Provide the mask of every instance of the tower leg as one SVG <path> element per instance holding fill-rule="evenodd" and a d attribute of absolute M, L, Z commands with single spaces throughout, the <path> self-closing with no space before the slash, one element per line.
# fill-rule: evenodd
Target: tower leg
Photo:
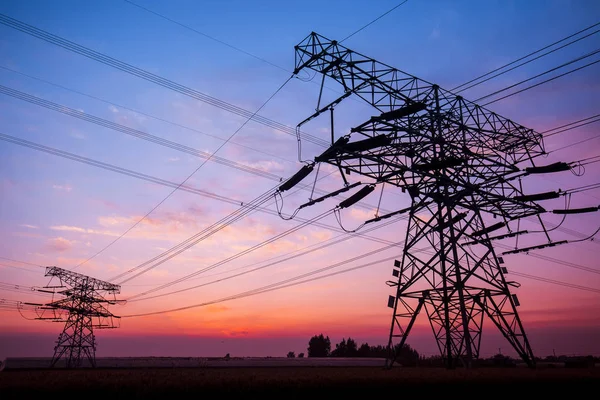
<path fill-rule="evenodd" d="M 534 356 L 516 309 L 518 303 L 515 296 L 510 293 L 509 286 L 489 240 L 483 237 L 474 249 L 462 244 L 465 232 L 483 229 L 484 225 L 479 213 L 458 215 L 450 208 L 442 206 L 430 214 L 438 216 L 430 219 L 416 216 L 416 212 L 411 212 L 401 269 L 399 276 L 388 346 L 389 354 L 385 367 L 392 367 L 398 355 L 394 353 L 394 340 L 400 340 L 400 346 L 404 345 L 421 309 L 425 309 L 441 356 L 447 368 L 470 367 L 473 360 L 479 358 L 484 314 L 491 320 L 527 365 L 534 366 Z"/>
<path fill-rule="evenodd" d="M 51 362 L 50 368 L 55 367 L 58 362 L 61 358 L 65 358 L 65 367 L 69 369 L 81 367 L 84 356 L 89 362 L 92 367 L 96 367 L 95 358 L 95 351 L 96 349 L 91 317 L 80 315 L 82 314 L 70 313 L 64 327 L 63 331 L 58 337 Z"/>

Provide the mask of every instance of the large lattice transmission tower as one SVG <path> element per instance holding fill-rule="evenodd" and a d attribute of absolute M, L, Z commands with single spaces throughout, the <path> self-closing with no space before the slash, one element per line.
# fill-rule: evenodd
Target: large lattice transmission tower
<path fill-rule="evenodd" d="M 396 214 L 407 213 L 408 221 L 402 260 L 395 263 L 393 287 L 395 291 L 388 304 L 394 310 L 389 338 L 390 350 L 403 346 L 419 314 L 426 313 L 443 359 L 449 368 L 461 363 L 467 366 L 479 356 L 483 319 L 487 316 L 526 363 L 533 367 L 534 357 L 517 311 L 518 300 L 511 292 L 501 258 L 495 254 L 490 233 L 505 226 L 513 220 L 546 211 L 533 201 L 537 198 L 524 195 L 515 178 L 524 174 L 517 165 L 545 153 L 541 135 L 446 90 L 351 50 L 316 33 L 312 33 L 296 47 L 295 73 L 308 68 L 342 85 L 343 95 L 322 107 L 320 94 L 316 113 L 301 122 L 299 126 L 327 111 L 332 113 L 335 106 L 351 95 L 356 95 L 374 107 L 378 115 L 351 129 L 350 133 L 335 140 L 332 133 L 332 145 L 313 160 L 337 166 L 343 174 L 357 173 L 372 179 L 372 183 L 356 194 L 355 200 L 367 194 L 378 184 L 391 184 L 402 188 L 411 198 L 410 207 L 366 221 L 374 222 Z M 492 215 L 498 222 L 486 227 L 483 215 Z M 397 358 L 393 352 L 387 362 L 390 367 Z M 519 233 L 510 231 L 501 237 Z M 428 254 L 422 250 L 432 248 Z"/>
<path fill-rule="evenodd" d="M 83 362 L 86 358 L 92 368 L 96 366 L 95 352 L 96 344 L 94 329 L 105 329 L 118 327 L 118 317 L 114 316 L 106 307 L 119 301 L 114 297 L 120 292 L 120 286 L 67 270 L 52 266 L 46 268 L 45 275 L 52 277 L 51 283 L 56 278 L 60 282 L 44 287 L 67 297 L 43 305 L 42 309 L 51 311 L 53 316 L 43 316 L 38 319 L 49 319 L 55 321 L 65 320 L 65 326 L 56 343 L 50 367 L 56 366 L 60 359 L 65 359 L 65 368 L 77 368 L 83 366 Z M 112 299 L 107 297 L 112 295 Z"/>

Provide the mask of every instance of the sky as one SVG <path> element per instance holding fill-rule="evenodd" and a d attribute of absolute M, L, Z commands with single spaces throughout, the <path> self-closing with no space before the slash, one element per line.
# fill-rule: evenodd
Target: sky
<path fill-rule="evenodd" d="M 1 13 L 207 95 L 291 127 L 287 132 L 267 126 L 82 56 L 0 24 L 0 133 L 178 184 L 186 179 L 193 192 L 174 189 L 1 140 L 0 150 L 0 282 L 38 288 L 49 283 L 42 266 L 56 266 L 109 281 L 209 227 L 293 175 L 302 165 L 293 128 L 316 110 L 320 78 L 303 73 L 287 82 L 265 106 L 260 108 L 292 74 L 295 46 L 313 31 L 339 41 L 399 3 L 391 0 L 348 1 L 175 1 L 135 0 L 140 5 L 172 20 L 165 19 L 123 0 L 101 2 L 9 0 L 0 3 Z M 121 317 L 119 329 L 97 330 L 98 356 L 284 356 L 289 351 L 304 352 L 312 335 L 324 333 L 335 343 L 350 336 L 360 343 L 387 344 L 392 311 L 386 307 L 394 257 L 399 258 L 403 250 L 385 244 L 404 240 L 405 220 L 366 233 L 368 238 L 344 234 L 333 215 L 228 262 L 221 262 L 301 223 L 299 219 L 285 220 L 277 215 L 278 206 L 286 217 L 311 197 L 315 171 L 307 178 L 308 190 L 293 189 L 282 201 L 269 198 L 262 208 L 212 234 L 179 255 L 124 283 L 118 298 L 125 299 L 194 272 L 198 275 L 152 295 L 196 286 L 200 287 L 174 294 L 112 306 L 110 311 Z M 411 0 L 343 42 L 348 47 L 448 90 L 598 22 L 600 5 L 597 1 L 455 1 Z M 600 354 L 600 280 L 597 241 L 586 241 L 503 258 L 512 280 L 519 282 L 520 314 L 536 355 L 561 354 Z M 600 101 L 600 67 L 596 64 L 487 106 L 500 115 L 540 132 L 597 114 Z M 0 309 L 0 357 L 50 356 L 62 325 L 33 319 L 34 313 Z M 472 101 L 598 49 L 598 35 L 590 37 L 461 93 Z M 410 204 L 407 194 L 387 187 L 380 199 L 375 193 L 340 213 L 343 226 L 350 231 L 375 215 L 378 201 L 382 210 L 394 211 Z M 597 183 L 600 165 L 595 162 L 579 177 L 568 171 L 523 179 L 525 193 L 572 188 Z M 572 240 L 592 234 L 600 225 L 600 214 L 570 215 L 552 234 L 552 240 Z M 336 109 L 335 137 L 375 114 L 375 109 L 351 96 Z M 371 263 L 363 268 L 294 286 L 242 298 L 228 298 L 332 265 L 328 273 Z M 549 154 L 539 164 L 574 161 L 600 155 L 600 140 L 593 139 Z M 545 139 L 546 152 L 599 135 L 597 122 Z M 437 354 L 426 316 L 421 315 L 407 342 L 423 355 Z M 485 323 L 481 354 L 510 353 L 509 345 L 489 323 Z M 314 192 L 326 193 L 343 187 L 335 168 L 323 165 Z M 0 289 L 0 299 L 34 302 L 48 301 L 49 297 L 38 292 Z M 302 127 L 303 131 L 323 140 L 330 140 L 329 118 L 323 116 Z M 599 189 L 573 194 L 571 208 L 599 206 Z M 59 112 L 7 95 L 5 87 L 61 105 Z M 334 199 L 300 210 L 296 217 L 308 220 L 335 206 L 340 199 Z M 598 54 L 515 88 L 515 90 L 598 59 Z M 302 159 L 313 159 L 324 147 L 302 140 Z M 175 312 L 139 317 L 124 317 L 199 304 L 206 305 Z M 533 233 L 519 242 L 520 246 L 544 243 L 543 235 Z M 511 276 L 511 271 L 575 285 L 568 287 L 530 278 Z M 66 107 L 79 116 L 101 118 L 104 127 L 65 114 Z M 324 100 L 340 95 L 335 82 L 326 82 Z M 565 208 L 565 197 L 543 202 L 547 210 Z M 541 229 L 535 221 L 523 220 L 521 227 L 533 231 Z M 195 156 L 197 151 L 217 154 L 210 161 Z M 562 221 L 550 212 L 542 218 L 552 224 Z M 286 261 L 292 251 L 315 250 Z M 153 135 L 154 143 L 134 136 L 141 132 Z M 515 247 L 514 238 L 498 244 Z M 171 147 L 156 144 L 167 139 Z M 112 122 L 122 131 L 107 128 Z M 367 253 L 372 255 L 342 263 Z"/>

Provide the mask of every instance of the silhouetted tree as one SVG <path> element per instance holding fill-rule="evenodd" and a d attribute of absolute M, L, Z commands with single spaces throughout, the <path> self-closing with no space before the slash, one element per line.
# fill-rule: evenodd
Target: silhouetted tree
<path fill-rule="evenodd" d="M 291 351 L 287 353 L 287 358 L 295 358 L 295 352 Z"/>
<path fill-rule="evenodd" d="M 299 353 L 298 356 L 298 358 L 304 358 L 304 353 Z"/>
<path fill-rule="evenodd" d="M 343 338 L 341 342 L 337 344 L 335 350 L 332 351 L 331 354 L 332 357 L 356 357 L 358 352 L 356 342 L 349 337 L 347 341 Z"/>
<path fill-rule="evenodd" d="M 368 343 L 363 343 L 357 351 L 357 356 L 360 357 L 370 357 L 370 345 L 369 347 Z"/>
<path fill-rule="evenodd" d="M 331 349 L 331 344 L 330 340 L 328 336 L 326 338 L 323 334 L 317 335 L 319 336 L 314 336 L 310 339 L 308 349 L 307 348 L 308 353 L 308 357 L 325 357 L 329 356 Z"/>
<path fill-rule="evenodd" d="M 401 349 L 398 343 L 394 348 L 394 353 L 396 357 L 397 362 L 404 366 L 414 366 L 418 364 L 419 360 L 419 356 L 418 352 L 410 347 L 410 345 L 404 344 Z"/>

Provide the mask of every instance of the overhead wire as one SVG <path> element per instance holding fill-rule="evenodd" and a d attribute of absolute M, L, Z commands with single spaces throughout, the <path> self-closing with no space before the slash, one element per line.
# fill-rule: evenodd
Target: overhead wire
<path fill-rule="evenodd" d="M 592 56 L 600 52 L 600 48 L 595 50 L 584 55 L 573 59 L 556 67 L 547 70 L 543 72 L 514 84 L 508 86 L 486 95 L 478 98 L 473 102 L 478 102 L 482 100 L 496 95 L 512 88 L 520 85 L 547 74 L 555 71 L 559 69 L 587 58 Z"/>
<path fill-rule="evenodd" d="M 566 72 L 559 75 L 554 76 L 543 81 L 529 86 L 520 90 L 513 92 L 509 94 L 493 100 L 482 105 L 484 107 L 494 103 L 531 89 L 547 83 L 559 78 L 588 67 L 598 63 L 600 59 Z"/>
<path fill-rule="evenodd" d="M 573 143 L 572 143 L 559 147 L 548 152 L 548 154 L 550 154 L 569 148 L 594 140 L 600 138 L 600 134 L 587 138 Z M 597 120 L 592 122 L 596 122 L 600 121 L 600 119 Z"/>
<path fill-rule="evenodd" d="M 176 187 L 176 183 L 163 180 L 143 174 L 121 168 L 82 157 L 45 146 L 6 135 L 0 134 L 0 139 L 7 137 L 12 140 L 9 141 L 35 149 L 76 161 L 81 162 L 127 175 L 140 179 L 167 186 Z M 233 199 L 198 189 L 189 187 L 181 187 L 180 190 L 186 191 L 236 205 L 240 204 L 240 200 Z M 354 234 L 360 236 L 365 239 L 374 240 L 380 243 L 390 243 L 384 239 L 378 239 L 361 234 Z M 544 259 L 556 263 L 564 263 L 562 260 L 542 258 L 544 256 L 531 253 L 531 256 Z M 2 259 L 45 268 L 35 264 L 4 257 L 0 257 Z M 317 226 L 332 230 L 334 227 L 318 223 L 315 223 Z M 276 213 L 266 208 L 261 208 L 260 212 L 269 212 L 275 216 Z M 577 232 L 569 230 L 564 232 L 566 233 L 577 236 Z M 403 215 L 398 219 L 406 219 Z M 576 264 L 571 264 L 573 266 L 577 268 Z M 370 231 L 366 230 L 365 234 Z M 580 238 L 583 235 L 579 234 Z"/>
<path fill-rule="evenodd" d="M 20 266 L 16 266 L 8 264 L 2 263 L 0 263 L 0 266 L 5 267 L 11 268 L 23 271 L 25 271 L 33 273 L 38 273 L 41 271 L 37 270 L 33 270 L 26 267 Z"/>
<path fill-rule="evenodd" d="M 517 63 L 523 60 L 552 47 L 564 41 L 576 36 L 597 26 L 600 25 L 600 21 L 579 31 L 575 33 L 565 37 L 551 44 L 537 50 L 515 60 L 497 68 L 477 77 L 454 88 L 449 91 L 453 92 L 480 79 L 488 76 L 507 67 Z"/>
<path fill-rule="evenodd" d="M 158 208 L 167 200 L 183 185 L 193 176 L 218 152 L 237 134 L 243 129 L 250 120 L 252 116 L 256 115 L 261 110 L 275 97 L 292 78 L 290 77 L 278 87 L 274 93 L 269 96 L 253 114 L 250 118 L 246 119 L 233 133 L 196 168 L 180 183 L 159 202 L 144 215 L 120 235 L 100 250 L 93 255 L 77 265 L 74 269 L 75 269 L 86 263 L 102 253 L 126 235 Z"/>
<path fill-rule="evenodd" d="M 155 11 L 134 2 L 130 0 L 123 0 L 123 1 L 141 9 L 145 11 L 168 21 L 202 36 L 234 50 L 242 53 L 258 60 L 272 66 L 285 72 L 291 73 L 293 72 L 266 59 L 249 52 L 231 44 L 221 40 L 213 36 L 209 35 L 190 26 L 175 20 Z"/>
<path fill-rule="evenodd" d="M 138 314 L 122 315 L 121 318 L 128 318 L 162 314 L 205 306 L 255 295 L 298 285 L 299 284 L 310 282 L 321 278 L 319 277 L 299 282 L 289 283 L 299 279 L 303 276 L 306 276 L 312 272 L 308 272 L 306 273 L 295 277 L 282 280 L 272 284 L 266 285 L 250 290 L 216 300 L 211 301 L 178 308 Z M 400 255 L 396 255 L 394 256 L 385 258 L 364 264 L 345 270 L 336 272 L 323 277 L 327 277 L 342 273 L 367 267 L 396 258 Z"/>
<path fill-rule="evenodd" d="M 218 156 L 210 156 L 211 153 L 203 151 L 172 141 L 168 140 L 152 134 L 120 124 L 53 102 L 1 85 L 0 86 L 0 93 L 55 111 L 116 131 L 132 136 L 169 148 L 217 163 L 223 165 L 256 175 L 278 181 L 282 179 L 281 177 L 253 167 Z"/>
<path fill-rule="evenodd" d="M 251 201 L 247 203 L 243 203 L 236 210 L 192 236 L 151 259 L 109 279 L 110 281 L 114 281 L 143 268 L 150 264 L 157 262 L 161 259 L 164 260 L 159 264 L 155 264 L 151 267 L 153 268 L 163 263 L 177 255 L 203 240 L 211 236 L 217 232 L 236 222 L 269 200 L 276 187 L 273 187 Z M 122 281 L 121 284 L 130 280 L 130 278 Z M 144 269 L 145 273 L 150 269 Z M 141 275 L 137 274 L 134 277 Z"/>
<path fill-rule="evenodd" d="M 357 30 L 347 36 L 340 41 L 340 43 L 342 43 L 353 36 L 360 32 L 379 20 L 392 12 L 401 6 L 405 4 L 408 0 L 404 0 L 392 8 L 388 10 L 371 21 Z"/>
<path fill-rule="evenodd" d="M 479 85 L 490 80 L 507 73 L 527 64 L 528 64 L 545 56 L 553 53 L 559 50 L 600 32 L 600 30 L 597 30 L 587 35 L 570 42 L 564 45 L 554 49 L 534 58 L 524 62 L 511 68 L 498 73 L 483 80 L 475 83 L 467 87 L 461 89 L 456 92 L 457 94 Z M 508 66 L 513 64 L 512 63 L 504 66 Z"/>
<path fill-rule="evenodd" d="M 272 243 L 311 224 L 314 221 L 325 218 L 333 212 L 331 209 L 316 216 L 289 229 L 266 240 L 253 246 L 224 259 L 218 262 L 194 272 L 152 289 L 147 290 L 141 293 L 131 296 L 128 300 L 143 296 L 179 283 L 220 266 L 254 251 Z M 126 282 L 134 278 L 139 275 L 139 273 L 121 282 L 121 284 Z M 155 264 L 147 268 L 154 268 Z"/>
<path fill-rule="evenodd" d="M 0 65 L 0 69 L 8 71 L 61 89 L 82 96 L 107 104 L 116 108 L 126 110 L 133 113 L 175 126 L 221 141 L 221 142 L 227 140 L 220 136 L 204 132 L 196 128 L 163 118 L 126 106 L 122 104 L 105 99 L 55 83 L 45 79 L 10 68 L 4 65 Z M 243 144 L 230 139 L 229 143 L 242 148 L 246 149 L 285 161 L 294 163 L 296 162 L 290 160 L 254 147 Z"/>
<path fill-rule="evenodd" d="M 25 32 L 31 34 L 33 33 L 30 32 Z M 21 28 L 24 28 L 22 26 L 21 26 Z M 23 29 L 20 29 L 20 31 L 21 30 Z M 36 36 L 35 34 L 34 36 Z M 10 17 L 9 16 L 9 18 L 10 18 Z M 38 33 L 39 33 L 39 32 L 38 31 Z M 64 47 L 64 46 L 63 45 L 63 47 Z M 89 57 L 89 56 L 88 55 L 88 57 Z"/>
<path fill-rule="evenodd" d="M 550 129 L 540 132 L 542 134 L 547 138 L 560 133 L 564 131 L 553 132 L 567 127 L 571 125 L 574 125 L 591 119 L 598 118 L 598 119 L 581 124 L 574 127 L 569 128 L 569 130 L 578 127 L 587 125 L 596 122 L 600 121 L 600 114 L 596 114 L 596 115 L 585 118 L 575 121 Z"/>
<path fill-rule="evenodd" d="M 202 151 L 185 145 L 156 136 L 140 130 L 135 129 L 104 119 L 80 111 L 75 109 L 34 96 L 28 94 L 5 86 L 0 85 L 0 93 L 47 108 L 74 117 L 120 132 L 166 147 L 192 155 L 201 158 L 208 159 L 211 161 L 278 182 L 281 182 L 283 178 L 269 172 L 218 156 L 210 156 L 211 153 Z M 364 208 L 372 209 L 372 206 L 360 202 L 358 206 Z M 323 190 L 315 189 L 318 193 L 325 193 Z M 303 187 L 309 187 L 304 184 Z"/>
<path fill-rule="evenodd" d="M 252 296 L 291 287 L 310 282 L 350 272 L 401 257 L 401 254 L 396 255 L 331 273 L 299 281 L 303 277 L 318 273 L 313 271 L 291 278 L 286 279 L 278 282 L 215 300 L 176 308 L 151 312 L 123 315 L 122 318 L 129 318 L 146 316 L 163 314 L 211 305 L 224 302 Z M 600 293 L 600 289 L 588 287 L 550 279 L 528 274 L 510 271 L 512 274 L 532 279 L 576 289 L 590 291 Z M 316 271 L 322 272 L 331 266 L 327 266 Z M 418 251 L 426 251 L 424 249 Z M 340 263 L 334 265 L 339 266 Z"/>
<path fill-rule="evenodd" d="M 152 296 L 133 299 L 132 302 L 147 300 L 179 293 L 191 290 L 232 279 L 241 276 L 286 262 L 315 252 L 346 241 L 357 235 L 347 235 L 344 233 L 328 240 L 323 243 L 319 243 L 275 257 L 259 262 L 248 265 L 238 268 L 226 271 L 223 273 L 246 269 L 257 264 L 265 264 L 255 268 L 237 273 L 226 277 L 217 279 L 209 282 Z M 379 229 L 392 223 L 396 223 L 398 218 L 374 226 L 364 232 L 364 233 Z M 377 252 L 402 245 L 405 242 L 392 242 L 381 248 L 374 251 Z"/>
<path fill-rule="evenodd" d="M 0 259 L 19 263 L 28 265 L 44 268 L 46 267 L 41 266 L 38 264 L 33 263 L 20 260 L 18 260 L 11 258 L 0 256 Z"/>
<path fill-rule="evenodd" d="M 249 118 L 256 122 L 291 135 L 296 136 L 295 129 L 291 127 L 257 114 L 253 116 L 252 112 L 222 100 L 198 91 L 114 58 L 40 29 L 8 16 L 4 14 L 0 13 L 0 23 L 45 41 L 127 73 L 177 92 L 187 96 L 222 109 L 245 118 Z M 328 146 L 328 142 L 304 133 L 304 139 L 319 145 Z"/>
<path fill-rule="evenodd" d="M 177 183 L 116 166 L 112 164 L 105 163 L 53 148 L 8 135 L 0 134 L 0 140 L 19 145 L 50 154 L 68 159 L 128 176 L 153 183 L 169 187 L 177 187 Z M 189 186 L 184 185 L 179 188 L 180 190 L 230 204 L 240 206 L 242 203 L 244 208 L 250 207 L 252 202 L 244 202 L 238 199 L 232 198 Z M 334 226 L 314 221 L 312 225 L 334 231 L 340 232 L 342 231 Z M 278 212 L 266 207 L 257 206 L 252 209 L 268 214 L 276 216 Z M 363 238 L 380 243 L 380 239 L 363 235 Z M 306 219 L 295 217 L 299 221 L 306 221 Z"/>

